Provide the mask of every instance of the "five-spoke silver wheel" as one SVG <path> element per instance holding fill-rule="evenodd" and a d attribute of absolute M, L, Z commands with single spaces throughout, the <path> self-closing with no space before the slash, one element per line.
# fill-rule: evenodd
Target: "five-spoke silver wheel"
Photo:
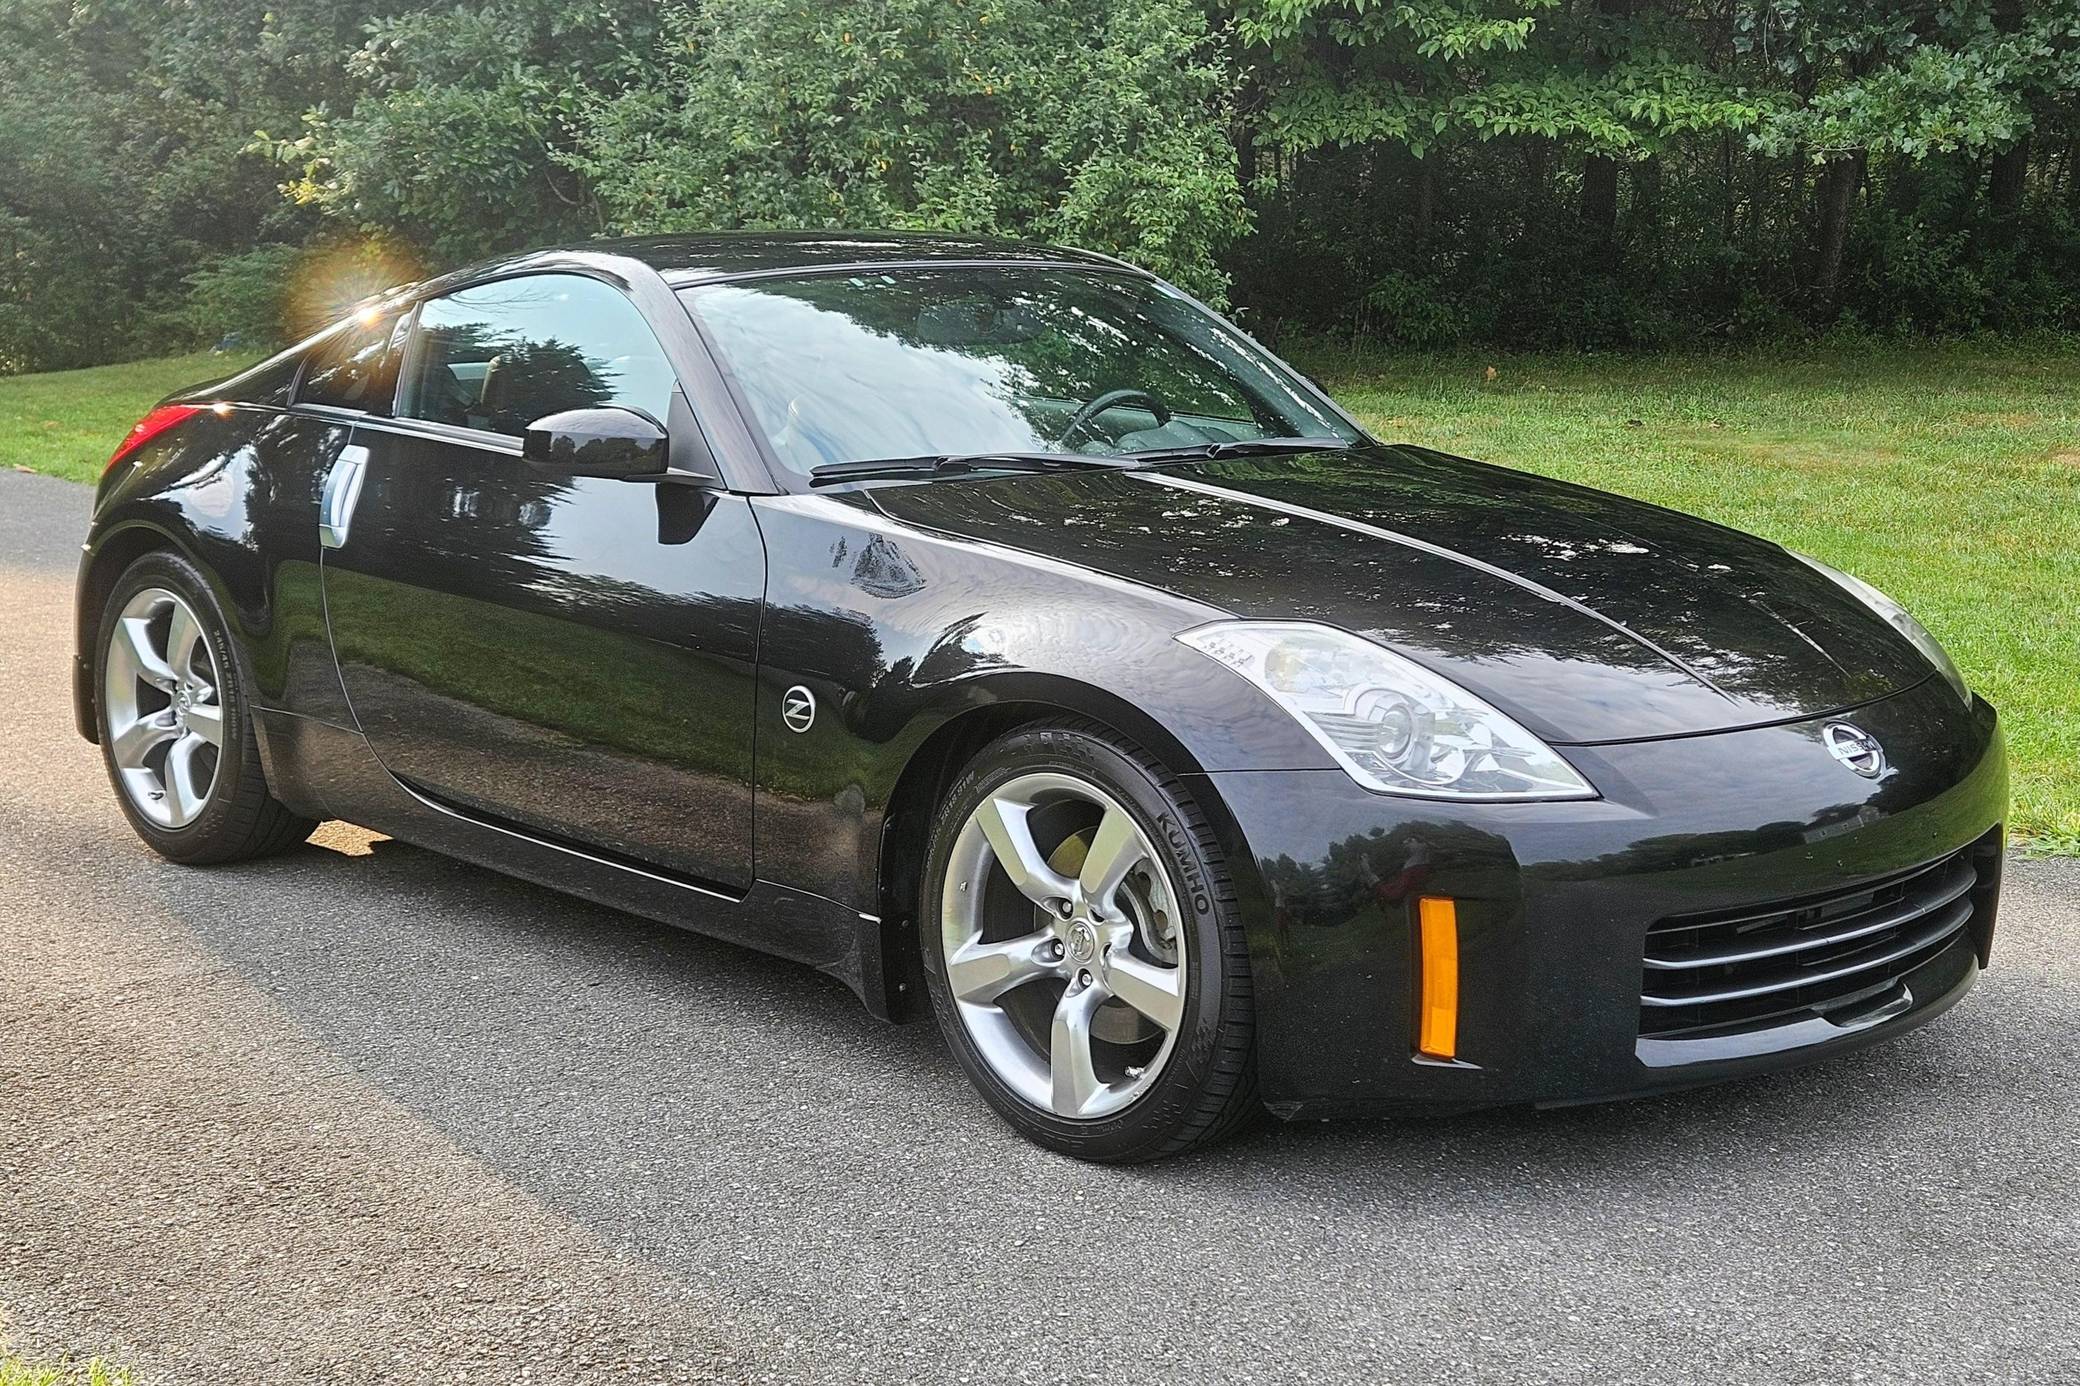
<path fill-rule="evenodd" d="M 1187 959 L 1170 871 L 1132 815 L 1108 793 L 1078 776 L 1054 772 L 1021 773 L 992 790 L 961 824 L 948 861 L 940 918 L 946 983 L 963 1026 L 990 1072 L 1027 1102 L 1060 1118 L 1093 1119 L 1120 1111 L 1148 1089 L 1169 1059 L 1185 1012 Z"/>
<path fill-rule="evenodd" d="M 217 776 L 224 740 L 222 685 L 214 655 L 193 610 L 181 596 L 165 588 L 147 587 L 132 594 L 114 623 L 104 661 L 104 695 L 110 754 L 125 794 L 140 813 L 160 828 L 181 828 L 194 821 L 208 804 Z"/>

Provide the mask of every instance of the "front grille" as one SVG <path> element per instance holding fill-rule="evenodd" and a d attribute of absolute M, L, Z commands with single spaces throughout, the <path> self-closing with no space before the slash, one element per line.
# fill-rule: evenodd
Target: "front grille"
<path fill-rule="evenodd" d="M 1666 918 L 1649 928 L 1645 949 L 1640 1026 L 1641 1036 L 1667 1039 L 1766 1028 L 1849 1007 L 1894 990 L 1900 978 L 1966 936 L 1981 879 L 1975 847 L 1922 867 L 1839 893 L 1780 903 L 1772 907 Z"/>

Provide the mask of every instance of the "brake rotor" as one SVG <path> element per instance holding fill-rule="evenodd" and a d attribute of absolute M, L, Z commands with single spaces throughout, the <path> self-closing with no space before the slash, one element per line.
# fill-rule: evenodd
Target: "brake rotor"
<path fill-rule="evenodd" d="M 1144 864 L 1130 873 L 1120 887 L 1119 902 L 1134 925 L 1137 950 L 1152 959 L 1173 967 L 1177 961 L 1176 919 L 1161 873 Z M 1118 1045 L 1134 1045 L 1161 1035 L 1161 1030 L 1127 1005 L 1113 999 L 1099 1008 L 1092 1017 L 1092 1036 Z M 1049 867 L 1071 880 L 1081 873 L 1095 828 L 1085 828 L 1066 837 L 1047 858 Z M 1042 917 L 1042 928 L 1052 922 Z"/>

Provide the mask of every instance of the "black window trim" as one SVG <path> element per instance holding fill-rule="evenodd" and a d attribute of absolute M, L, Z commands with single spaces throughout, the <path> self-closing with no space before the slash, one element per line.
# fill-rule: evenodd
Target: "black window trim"
<path fill-rule="evenodd" d="M 1014 269 L 1079 271 L 1163 282 L 1158 275 L 1130 263 L 1093 252 L 1085 252 L 1098 257 L 1092 260 L 1068 259 L 981 257 L 906 259 L 878 261 L 854 261 L 766 267 L 757 269 L 663 277 L 667 285 L 676 295 L 707 286 L 781 278 L 869 275 L 873 273 L 938 269 Z"/>
<path fill-rule="evenodd" d="M 397 435 L 423 437 L 477 447 L 518 457 L 522 454 L 522 437 L 445 424 L 435 421 L 371 415 L 354 417 L 354 426 Z"/>

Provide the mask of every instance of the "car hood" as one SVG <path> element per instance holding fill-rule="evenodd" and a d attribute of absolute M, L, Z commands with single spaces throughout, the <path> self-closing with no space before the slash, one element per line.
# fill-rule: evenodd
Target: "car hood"
<path fill-rule="evenodd" d="M 1548 740 L 1576 744 L 1690 734 L 1799 718 L 1855 706 L 1920 681 L 1932 671 L 1908 641 L 1828 579 L 1772 543 L 1678 513 L 1577 486 L 1414 447 L 1369 448 L 1154 468 L 874 487 L 872 501 L 892 517 L 970 539 L 1014 547 L 1187 597 L 1241 617 L 1322 621 L 1366 636 L 1452 678 Z"/>

